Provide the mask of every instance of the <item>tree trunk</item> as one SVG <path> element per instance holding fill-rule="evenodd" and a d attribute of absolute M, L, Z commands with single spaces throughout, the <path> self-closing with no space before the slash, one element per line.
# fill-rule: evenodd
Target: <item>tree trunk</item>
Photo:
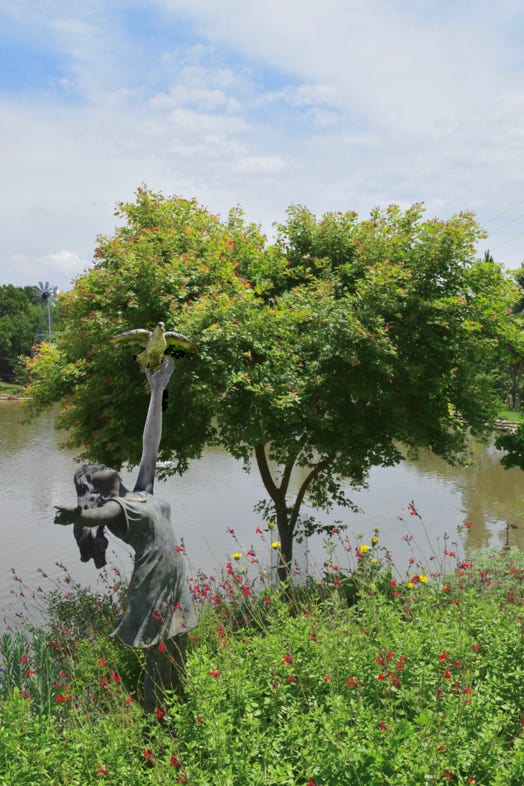
<path fill-rule="evenodd" d="M 255 453 L 262 480 L 274 504 L 278 531 L 280 540 L 280 565 L 278 569 L 278 576 L 281 581 L 290 578 L 290 574 L 293 554 L 293 540 L 300 509 L 307 490 L 311 484 L 329 465 L 329 460 L 325 458 L 318 462 L 311 470 L 302 483 L 300 487 L 292 507 L 287 507 L 286 498 L 292 471 L 298 454 L 290 458 L 284 469 L 280 486 L 274 480 L 268 464 L 265 445 L 260 444 L 255 447 Z"/>
<path fill-rule="evenodd" d="M 293 545 L 294 527 L 290 525 L 288 512 L 286 508 L 284 499 L 283 509 L 280 512 L 277 508 L 277 525 L 280 543 L 280 563 L 277 572 L 278 577 L 281 582 L 291 578 L 291 568 L 293 556 Z"/>

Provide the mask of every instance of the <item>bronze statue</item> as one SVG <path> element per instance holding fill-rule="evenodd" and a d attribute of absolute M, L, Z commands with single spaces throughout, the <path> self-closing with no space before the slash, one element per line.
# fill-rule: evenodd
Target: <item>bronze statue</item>
<path fill-rule="evenodd" d="M 145 369 L 151 390 L 150 401 L 143 434 L 143 450 L 136 483 L 132 492 L 125 488 L 117 471 L 103 465 L 89 464 L 80 468 L 75 475 L 78 503 L 76 508 L 57 506 L 55 524 L 75 524 L 75 534 L 84 560 L 94 557 L 96 563 L 105 563 L 103 526 L 135 550 L 135 564 L 128 588 L 127 605 L 111 636 L 118 636 L 126 645 L 145 649 L 146 669 L 144 685 L 144 706 L 149 712 L 161 707 L 166 690 L 181 691 L 187 632 L 196 626 L 197 622 L 186 577 L 183 557 L 179 550 L 171 524 L 169 505 L 153 495 L 154 476 L 162 427 L 162 396 L 173 372 L 174 361 L 166 356 L 156 372 Z M 96 536 L 89 541 L 85 528 L 91 528 L 87 533 L 97 531 Z"/>

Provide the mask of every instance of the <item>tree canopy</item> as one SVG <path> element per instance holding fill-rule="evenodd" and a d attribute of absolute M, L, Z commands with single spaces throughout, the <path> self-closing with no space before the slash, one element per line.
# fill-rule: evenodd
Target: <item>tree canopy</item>
<path fill-rule="evenodd" d="M 0 285 L 0 378 L 10 381 L 15 379 L 19 363 L 19 357 L 30 353 L 35 337 L 41 312 L 40 307 L 35 303 L 33 286 L 17 287 L 10 285 Z"/>
<path fill-rule="evenodd" d="M 524 471 L 524 423 L 520 423 L 514 433 L 507 433 L 498 435 L 495 441 L 496 447 L 501 450 L 505 451 L 505 455 L 501 458 L 501 464 L 505 469 L 509 469 L 516 467 Z"/>
<path fill-rule="evenodd" d="M 492 260 L 479 260 L 474 249 L 482 233 L 472 215 L 464 212 L 444 221 L 425 218 L 422 205 L 375 210 L 363 221 L 354 213 L 329 213 L 318 218 L 303 206 L 291 206 L 272 243 L 236 209 L 223 221 L 192 201 L 139 189 L 134 202 L 120 205 L 117 214 L 121 223 L 111 236 L 100 237 L 93 268 L 78 278 L 72 291 L 61 296 L 62 320 L 53 345 L 45 344 L 30 362 L 32 412 L 60 401 L 59 423 L 67 430 L 69 442 L 82 457 L 101 461 L 118 468 L 125 462 L 137 465 L 148 398 L 145 380 L 127 347 L 107 345 L 105 339 L 128 328 L 152 327 L 159 321 L 191 338 L 200 347 L 196 357 L 181 357 L 171 381 L 160 458 L 174 461 L 179 472 L 209 444 L 218 444 L 247 463 L 256 463 L 269 497 L 263 513 L 276 517 L 284 562 L 290 562 L 304 496 L 315 506 L 327 510 L 334 502 L 351 505 L 342 488 L 365 484 L 370 467 L 397 463 L 404 451 L 426 446 L 449 461 L 458 460 L 470 434 L 484 436 L 497 409 L 492 360 L 506 331 L 508 311 L 516 299 L 513 283 Z M 293 471 L 300 476 L 296 492 L 290 493 Z"/>

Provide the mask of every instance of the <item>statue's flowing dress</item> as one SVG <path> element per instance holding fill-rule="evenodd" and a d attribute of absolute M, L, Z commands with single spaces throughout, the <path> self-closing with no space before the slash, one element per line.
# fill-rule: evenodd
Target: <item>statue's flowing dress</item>
<path fill-rule="evenodd" d="M 112 635 L 117 636 L 125 643 L 132 647 L 147 648 L 186 632 L 198 625 L 186 576 L 184 559 L 177 544 L 170 520 L 170 507 L 168 503 L 146 492 L 129 492 L 125 496 L 113 498 L 122 508 L 127 524 L 126 532 L 121 536 L 123 541 L 132 547 L 135 552 L 135 564 L 128 588 L 127 605 Z"/>

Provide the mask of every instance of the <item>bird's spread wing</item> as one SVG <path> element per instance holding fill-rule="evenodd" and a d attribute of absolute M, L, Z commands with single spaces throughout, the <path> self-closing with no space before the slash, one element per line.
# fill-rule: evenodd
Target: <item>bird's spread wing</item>
<path fill-rule="evenodd" d="M 145 347 L 148 343 L 152 333 L 151 331 L 144 329 L 135 329 L 126 331 L 107 340 L 111 343 L 126 343 L 139 344 Z"/>
<path fill-rule="evenodd" d="M 193 352 L 193 353 L 197 351 L 197 346 L 189 339 L 181 334 L 177 333 L 173 331 L 169 331 L 164 333 L 164 336 L 167 344 L 184 350 L 188 352 Z"/>

